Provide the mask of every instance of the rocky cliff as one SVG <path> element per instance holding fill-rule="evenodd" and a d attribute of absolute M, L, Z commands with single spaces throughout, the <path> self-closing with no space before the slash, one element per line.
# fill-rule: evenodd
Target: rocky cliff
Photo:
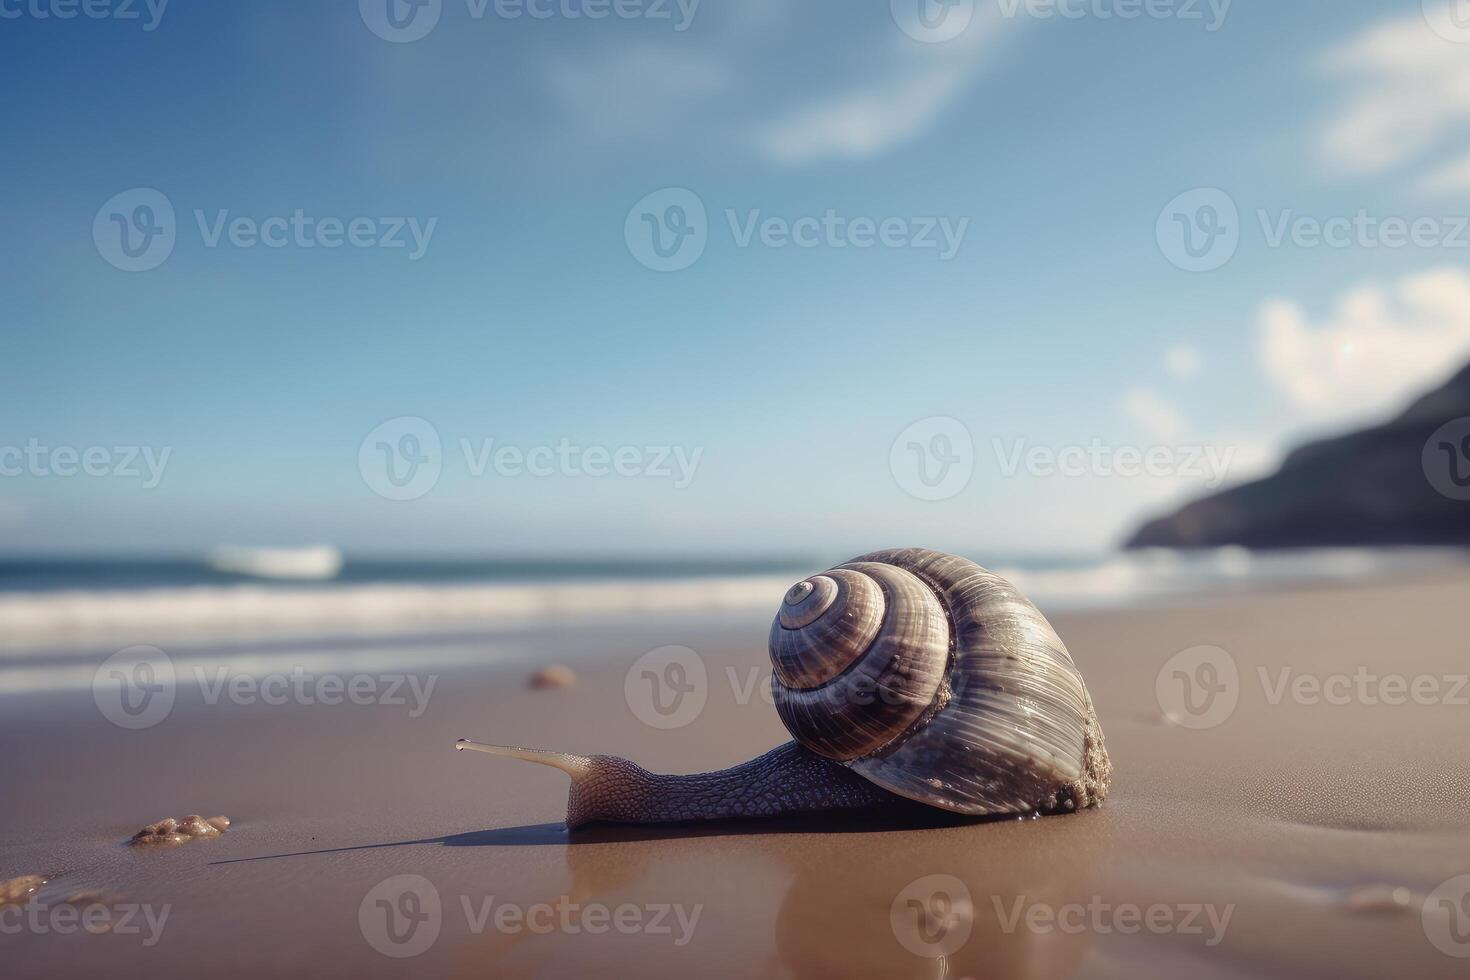
<path fill-rule="evenodd" d="M 1127 547 L 1204 547 L 1233 544 L 1256 548 L 1379 545 L 1470 544 L 1470 369 L 1468 365 L 1441 387 L 1421 397 L 1402 414 L 1382 425 L 1304 445 L 1291 453 L 1274 475 L 1219 492 L 1145 524 L 1127 541 Z"/>

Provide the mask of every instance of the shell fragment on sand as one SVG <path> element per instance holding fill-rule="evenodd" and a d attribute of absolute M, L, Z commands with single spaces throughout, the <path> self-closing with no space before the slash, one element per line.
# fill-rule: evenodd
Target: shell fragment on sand
<path fill-rule="evenodd" d="M 180 819 L 168 818 L 146 826 L 133 835 L 129 843 L 134 845 L 151 846 L 186 843 L 195 840 L 218 837 L 230 827 L 231 821 L 225 815 L 205 818 L 197 814 L 191 814 Z"/>
<path fill-rule="evenodd" d="M 46 883 L 46 877 L 39 875 L 23 875 L 8 880 L 0 881 L 0 907 L 25 905 L 39 888 Z"/>

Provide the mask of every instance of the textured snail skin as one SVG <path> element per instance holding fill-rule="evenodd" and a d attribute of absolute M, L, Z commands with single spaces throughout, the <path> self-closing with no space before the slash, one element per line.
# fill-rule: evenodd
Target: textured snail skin
<path fill-rule="evenodd" d="M 788 593 L 772 627 L 770 642 L 775 707 L 796 740 L 731 769 L 688 776 L 655 775 L 623 759 L 460 742 L 457 746 L 549 765 L 572 776 L 566 823 L 572 828 L 596 821 L 651 823 L 741 817 L 872 806 L 905 798 L 948 811 L 973 815 L 1063 813 L 1098 805 L 1108 792 L 1112 768 L 1089 693 L 1064 644 L 1042 614 L 1010 582 L 963 558 L 921 548 L 874 552 L 796 584 Z"/>
<path fill-rule="evenodd" d="M 894 796 L 845 768 L 789 742 L 757 758 L 725 770 L 686 776 L 655 775 L 624 759 L 608 756 L 588 756 L 586 775 L 574 778 L 568 801 L 567 826 L 571 829 L 597 821 L 625 823 L 665 823 L 717 818 L 753 818 L 822 810 L 869 807 L 894 802 Z"/>

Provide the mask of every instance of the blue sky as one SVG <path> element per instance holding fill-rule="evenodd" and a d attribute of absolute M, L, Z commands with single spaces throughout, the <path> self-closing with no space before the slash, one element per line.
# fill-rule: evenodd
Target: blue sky
<path fill-rule="evenodd" d="M 0 275 L 6 351 L 0 447 L 39 447 L 43 466 L 0 455 L 0 549 L 9 552 L 186 552 L 221 544 L 336 544 L 358 552 L 527 554 L 845 551 L 908 543 L 984 552 L 1089 552 L 1114 544 L 1136 520 L 1201 488 L 1191 449 L 1229 451 L 1229 480 L 1260 472 L 1298 439 L 1384 415 L 1470 357 L 1470 231 L 1470 36 L 1432 2 L 1235 0 L 1213 31 L 1210 4 L 1157 2 L 1171 16 L 1122 18 L 1130 0 L 1073 0 L 1064 17 L 1044 4 L 957 0 L 969 24 L 951 40 L 929 43 L 906 34 L 903 2 L 703 0 L 688 18 L 570 16 L 583 5 L 546 4 L 547 18 L 507 17 L 469 0 L 442 0 L 433 29 L 414 42 L 386 40 L 369 28 L 376 2 L 168 3 L 157 16 L 58 19 L 56 0 L 0 0 L 4 194 L 10 245 Z M 1228 262 L 1198 273 L 1171 262 L 1166 204 L 1202 221 L 1200 189 L 1221 190 L 1239 213 Z M 972 440 L 963 485 L 926 500 L 891 451 L 913 425 L 927 447 L 935 418 L 955 419 Z M 705 210 L 699 258 L 675 272 L 646 268 L 624 228 L 667 219 L 668 188 L 688 190 Z M 362 461 L 411 430 L 423 418 L 440 441 L 433 484 L 410 500 L 387 499 Z M 627 476 L 472 467 L 487 439 L 495 447 L 631 448 Z M 1007 472 L 1007 453 L 1168 449 L 1169 474 Z M 140 188 L 156 191 L 173 211 L 167 257 L 137 272 L 106 238 L 135 220 Z M 780 227 L 831 213 L 845 230 L 781 248 Z M 403 240 L 406 247 L 323 246 L 324 226 L 366 219 L 362 241 Z M 1342 248 L 1320 243 L 1294 221 L 1360 218 Z M 158 481 L 121 472 L 130 446 L 169 456 Z M 98 475 L 59 475 L 57 448 L 93 449 Z M 272 247 L 249 241 L 299 212 L 313 230 Z M 913 242 L 945 225 L 964 229 L 952 258 Z M 1374 247 L 1393 220 L 1421 223 L 1422 242 Z M 896 219 L 894 243 L 857 247 L 854 228 Z M 676 449 L 698 462 L 685 486 L 656 465 Z M 741 244 L 750 220 L 778 223 Z"/>

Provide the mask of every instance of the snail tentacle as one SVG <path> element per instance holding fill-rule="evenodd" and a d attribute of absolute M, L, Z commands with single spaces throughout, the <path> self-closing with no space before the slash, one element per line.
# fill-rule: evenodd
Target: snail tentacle
<path fill-rule="evenodd" d="M 836 809 L 859 808 L 896 802 L 894 796 L 849 770 L 790 742 L 747 762 L 723 770 L 691 775 L 654 774 L 624 759 L 605 755 L 584 756 L 481 744 L 460 739 L 456 746 L 556 767 L 571 777 L 566 823 L 569 830 L 594 822 L 659 823 L 735 818 L 751 818 Z"/>

